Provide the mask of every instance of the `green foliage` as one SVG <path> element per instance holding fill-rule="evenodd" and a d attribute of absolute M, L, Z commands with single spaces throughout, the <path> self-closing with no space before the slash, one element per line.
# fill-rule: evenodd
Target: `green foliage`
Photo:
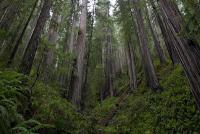
<path fill-rule="evenodd" d="M 39 129 L 43 128 L 47 128 L 50 126 L 41 123 L 35 120 L 29 119 L 31 120 L 26 121 L 21 113 L 24 113 L 27 108 L 28 104 L 28 96 L 30 96 L 27 87 L 28 78 L 22 75 L 12 71 L 3 71 L 5 72 L 0 72 L 0 133 L 3 134 L 11 134 L 9 133 L 16 134 L 32 134 L 38 132 Z"/>
<path fill-rule="evenodd" d="M 91 130 L 89 126 L 90 122 L 81 114 L 76 111 L 75 107 L 64 98 L 60 95 L 60 90 L 56 88 L 48 87 L 41 83 L 38 83 L 34 89 L 33 106 L 33 113 L 34 113 L 33 117 L 38 120 L 44 123 L 54 125 L 54 129 L 50 130 L 45 130 L 46 133 L 57 133 L 61 134 L 70 133 L 76 134 L 77 133 L 87 132 Z"/>
<path fill-rule="evenodd" d="M 93 72 L 89 73 L 88 78 L 88 80 L 91 82 L 88 86 L 88 90 L 84 95 L 85 97 L 84 102 L 84 106 L 86 111 L 89 110 L 93 109 L 96 105 L 97 104 L 98 104 L 99 97 L 102 86 L 104 83 L 105 78 L 103 74 L 104 74 L 103 71 L 103 66 L 101 65 L 96 65 L 96 67 L 95 67 Z"/>
<path fill-rule="evenodd" d="M 191 133 L 197 133 L 200 128 L 200 113 L 197 111 L 193 97 L 190 92 L 188 84 L 183 72 L 182 67 L 178 66 L 174 69 L 169 65 L 164 67 L 164 69 L 159 70 L 159 75 L 163 78 L 160 82 L 165 91 L 159 94 L 152 93 L 148 88 L 143 85 L 140 86 L 137 92 L 134 93 L 130 96 L 128 98 L 117 114 L 112 122 L 109 126 L 109 130 L 112 128 L 113 133 L 115 131 L 119 133 L 127 133 L 146 134 L 150 134 L 157 133 L 161 134 L 176 133 L 190 132 Z"/>

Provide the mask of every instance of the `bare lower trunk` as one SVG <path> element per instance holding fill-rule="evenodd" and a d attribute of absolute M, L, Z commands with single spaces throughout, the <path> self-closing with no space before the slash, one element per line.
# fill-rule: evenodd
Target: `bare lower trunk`
<path fill-rule="evenodd" d="M 77 57 L 76 64 L 76 74 L 72 83 L 70 83 L 74 85 L 72 87 L 73 91 L 72 98 L 72 103 L 76 105 L 79 110 L 81 108 L 82 92 L 82 91 L 84 87 L 84 83 L 86 78 L 85 77 L 86 70 L 85 66 L 86 62 L 86 43 L 86 34 L 87 16 L 87 0 L 83 0 L 82 3 L 83 8 L 82 9 L 82 13 L 80 19 L 80 29 L 78 35 L 78 39 L 76 47 L 77 53 L 76 52 Z"/>
<path fill-rule="evenodd" d="M 135 6 L 134 10 L 135 16 L 136 25 L 139 39 L 140 43 L 141 57 L 142 55 L 143 65 L 144 71 L 146 76 L 147 84 L 152 90 L 157 91 L 155 90 L 160 90 L 160 87 L 158 81 L 153 64 L 150 53 L 148 47 L 148 42 L 147 37 L 144 26 L 144 21 L 142 17 L 141 9 L 136 6 Z M 134 0 L 133 4 L 138 4 L 139 0 Z"/>
<path fill-rule="evenodd" d="M 35 57 L 36 52 L 39 44 L 39 40 L 41 35 L 46 22 L 48 17 L 49 17 L 49 13 L 51 6 L 51 0 L 45 0 L 44 3 L 44 4 L 39 17 L 35 28 L 30 40 L 23 56 L 20 67 L 20 72 L 24 74 L 29 75 L 32 67 L 33 61 Z"/>
<path fill-rule="evenodd" d="M 177 52 L 180 59 L 181 63 L 188 78 L 191 88 L 191 90 L 194 96 L 199 110 L 200 110 L 200 66 L 199 61 L 200 57 L 199 55 L 200 53 L 199 46 L 196 44 L 191 40 L 184 36 L 178 36 L 178 33 L 181 32 L 181 28 L 184 22 L 180 13 L 177 7 L 173 2 L 175 1 L 169 0 L 160 0 L 159 3 L 160 7 L 167 25 L 170 29 L 171 33 L 173 34 L 175 38 L 178 43 L 174 44 L 170 44 L 173 45 L 175 48 L 176 52 Z"/>
<path fill-rule="evenodd" d="M 102 58 L 104 70 L 105 78 L 105 80 L 103 88 L 101 92 L 102 99 L 104 99 L 109 96 L 111 97 L 114 96 L 113 77 L 114 79 L 114 64 L 113 53 L 114 55 L 112 48 L 112 30 L 109 25 L 110 24 L 105 24 L 105 26 L 103 30 L 104 34 L 104 41 L 102 51 Z M 105 9 L 104 14 L 102 11 L 102 14 L 106 16 L 106 19 L 109 19 L 109 11 L 110 7 L 109 3 L 105 3 L 105 5 L 103 5 Z"/>
<path fill-rule="evenodd" d="M 128 43 L 126 50 L 127 63 L 128 67 L 129 81 L 130 89 L 133 90 L 137 88 L 137 81 L 136 72 L 135 61 L 134 56 L 133 49 L 130 43 Z"/>
<path fill-rule="evenodd" d="M 47 46 L 45 58 L 44 64 L 45 66 L 44 77 L 44 81 L 47 83 L 52 79 L 53 75 L 53 69 L 55 69 L 55 57 L 54 52 L 56 48 L 56 44 L 58 40 L 59 36 L 58 32 L 59 28 L 59 24 L 61 23 L 61 17 L 62 16 L 58 15 L 57 11 L 54 11 L 53 14 L 49 28 L 48 35 L 48 40 L 51 46 L 49 47 Z"/>

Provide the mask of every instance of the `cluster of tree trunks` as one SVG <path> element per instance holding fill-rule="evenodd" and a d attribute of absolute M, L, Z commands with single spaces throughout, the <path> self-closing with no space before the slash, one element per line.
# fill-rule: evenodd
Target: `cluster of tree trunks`
<path fill-rule="evenodd" d="M 19 47 L 21 42 L 22 42 L 22 39 L 24 36 L 28 26 L 33 16 L 35 10 L 39 1 L 40 0 L 36 0 L 32 9 L 29 16 L 24 25 L 22 29 L 23 30 L 19 30 L 19 36 L 17 36 L 16 41 L 15 40 L 13 47 L 14 45 L 14 47 L 11 52 L 10 55 L 10 56 L 7 63 L 8 65 L 12 64 L 13 61 Z"/>
<path fill-rule="evenodd" d="M 175 65 L 179 63 L 178 56 L 176 52 L 174 47 L 170 44 L 174 43 L 175 43 L 175 42 L 172 37 L 171 34 L 165 24 L 160 14 L 159 13 L 153 0 L 149 0 L 150 3 L 153 9 L 153 13 L 154 13 L 156 17 L 156 21 L 157 20 L 161 31 L 163 36 L 164 41 L 168 51 L 170 57 L 172 62 L 173 62 L 174 66 Z"/>
<path fill-rule="evenodd" d="M 192 90 L 191 90 L 195 98 L 198 107 L 200 110 L 200 66 L 199 62 L 200 56 L 200 50 L 198 44 L 194 44 L 196 43 L 192 40 L 183 35 L 179 35 L 182 29 L 184 22 L 183 18 L 176 4 L 171 0 L 160 0 L 158 1 L 164 20 L 166 23 L 167 27 L 173 36 L 176 43 L 169 44 L 174 47 L 179 57 L 181 63 L 184 69 L 190 83 Z"/>
<path fill-rule="evenodd" d="M 37 21 L 37 23 L 30 40 L 29 41 L 28 45 L 27 46 L 24 54 L 22 60 L 20 67 L 20 72 L 27 75 L 30 74 L 31 69 L 33 64 L 33 60 L 34 60 L 37 49 L 39 44 L 39 40 L 41 35 L 46 22 L 49 16 L 49 12 L 51 7 L 52 1 L 50 0 L 45 0 L 39 17 Z"/>
<path fill-rule="evenodd" d="M 144 18 L 143 20 L 141 9 L 136 5 L 141 1 L 137 0 L 133 0 L 134 7 L 134 11 L 135 19 L 136 27 L 139 39 L 140 48 L 143 64 L 144 74 L 145 72 L 146 77 L 147 85 L 154 91 L 160 90 L 160 86 L 156 75 L 153 63 L 151 57 L 148 47 L 148 41 L 145 29 L 144 22 Z"/>
<path fill-rule="evenodd" d="M 146 8 L 147 22 L 148 22 L 151 34 L 152 34 L 153 40 L 157 54 L 157 56 L 159 59 L 161 64 L 165 64 L 166 62 L 166 61 L 163 50 L 160 43 L 158 38 L 153 28 L 151 23 L 150 16 L 149 16 L 147 7 L 144 8 Z"/>

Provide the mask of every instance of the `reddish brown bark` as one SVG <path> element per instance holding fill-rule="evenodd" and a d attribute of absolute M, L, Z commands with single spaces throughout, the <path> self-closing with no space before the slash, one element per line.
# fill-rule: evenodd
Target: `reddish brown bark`
<path fill-rule="evenodd" d="M 200 55 L 199 57 L 200 51 L 199 46 L 196 44 L 190 39 L 185 36 L 179 34 L 181 31 L 184 21 L 180 13 L 176 4 L 171 0 L 160 0 L 159 3 L 160 7 L 167 25 L 169 27 L 171 34 L 173 34 L 175 38 L 178 43 L 174 44 L 170 44 L 174 46 L 177 53 L 180 59 L 180 61 L 183 67 L 190 84 L 191 88 L 191 90 L 195 98 L 197 106 L 199 106 L 198 107 L 200 111 L 200 62 L 199 64 Z"/>
<path fill-rule="evenodd" d="M 141 9 L 137 6 L 136 5 L 141 1 L 137 0 L 133 0 L 134 8 L 135 19 L 137 31 L 138 34 L 141 53 L 143 64 L 144 72 L 146 76 L 147 85 L 153 90 L 155 91 L 160 90 L 160 86 L 156 75 L 153 63 L 151 57 L 148 47 L 148 41 L 146 33 L 144 24 L 144 20 L 142 16 Z"/>
<path fill-rule="evenodd" d="M 72 92 L 73 90 L 72 99 L 72 103 L 76 105 L 79 110 L 81 108 L 82 92 L 82 91 L 84 87 L 84 83 L 86 78 L 85 79 L 86 74 L 86 70 L 85 66 L 87 62 L 86 55 L 87 50 L 86 43 L 86 35 L 87 17 L 87 0 L 83 0 L 82 3 L 83 9 L 82 7 L 82 12 L 80 18 L 80 27 L 78 35 L 78 39 L 77 44 L 75 50 L 76 48 L 76 55 L 77 57 L 75 61 L 76 61 L 76 72 L 74 73 L 74 77 L 72 83 Z"/>

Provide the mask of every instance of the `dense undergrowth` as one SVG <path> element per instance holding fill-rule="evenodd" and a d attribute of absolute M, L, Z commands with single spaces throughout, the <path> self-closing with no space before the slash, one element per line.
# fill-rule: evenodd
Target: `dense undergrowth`
<path fill-rule="evenodd" d="M 54 86 L 48 86 L 39 81 L 38 81 L 33 89 L 32 97 L 30 98 L 29 86 L 32 81 L 31 79 L 12 71 L 0 71 L 0 130 L 1 134 L 28 134 L 32 133 L 59 134 L 101 133 L 110 134 L 120 133 L 135 134 L 181 134 L 185 133 L 194 134 L 198 134 L 200 129 L 200 114 L 196 109 L 193 97 L 190 92 L 183 70 L 180 66 L 174 67 L 167 65 L 165 67 L 161 66 L 157 66 L 158 74 L 161 85 L 164 90 L 162 93 L 155 93 L 146 87 L 143 80 L 137 90 L 130 93 L 123 103 L 123 104 L 119 109 L 117 113 L 110 122 L 108 126 L 99 126 L 98 121 L 104 118 L 115 105 L 118 97 L 109 98 L 101 103 L 97 103 L 94 108 L 82 113 L 78 112 L 72 104 L 62 97 L 60 88 Z M 115 85 L 120 89 L 126 81 L 127 78 L 122 76 L 117 82 Z M 27 115 L 31 115 L 31 117 L 27 117 Z"/>
<path fill-rule="evenodd" d="M 105 133 L 113 133 L 148 134 L 182 134 L 186 133 L 191 134 L 198 134 L 200 129 L 200 113 L 196 109 L 194 100 L 192 94 L 190 93 L 188 84 L 183 71 L 180 66 L 173 68 L 169 65 L 164 68 L 160 67 L 156 68 L 159 70 L 158 74 L 160 77 L 160 83 L 164 90 L 162 93 L 154 93 L 149 90 L 144 84 L 141 84 L 137 90 L 127 98 L 123 105 L 117 114 L 108 126 L 104 128 Z"/>

